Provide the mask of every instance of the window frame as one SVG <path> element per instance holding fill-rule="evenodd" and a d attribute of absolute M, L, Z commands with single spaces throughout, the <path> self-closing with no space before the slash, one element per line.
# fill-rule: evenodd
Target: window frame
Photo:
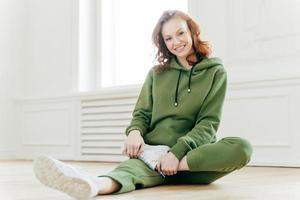
<path fill-rule="evenodd" d="M 96 47 L 96 53 L 95 51 L 96 59 L 96 64 L 95 69 L 96 77 L 95 86 L 96 90 L 101 90 L 105 89 L 106 90 L 110 88 L 134 88 L 138 87 L 143 83 L 135 84 L 131 84 L 119 86 L 102 87 L 101 81 L 102 73 L 103 73 L 101 64 L 102 58 L 101 44 L 102 32 L 101 34 L 102 22 L 101 24 L 102 18 L 101 13 L 102 5 L 101 1 L 98 0 L 97 3 L 96 9 L 97 9 L 96 13 L 96 17 L 97 25 L 96 29 L 97 35 L 95 43 L 97 44 Z M 195 16 L 198 4 L 199 4 L 198 0 L 187 0 L 188 14 L 192 16 Z M 111 67 L 113 68 L 117 67 L 115 65 Z M 115 51 L 113 51 L 112 54 L 113 56 Z M 113 69 L 113 71 L 115 70 L 117 69 Z"/>

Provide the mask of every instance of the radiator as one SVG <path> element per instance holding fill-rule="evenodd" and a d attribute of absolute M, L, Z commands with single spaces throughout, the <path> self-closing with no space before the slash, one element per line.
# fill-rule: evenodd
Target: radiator
<path fill-rule="evenodd" d="M 83 160 L 106 161 L 117 162 L 126 160 L 129 157 L 122 155 L 122 146 L 126 137 L 125 132 L 126 127 L 129 125 L 137 96 L 132 96 L 130 97 L 123 97 L 119 98 L 113 97 L 98 98 L 84 99 L 81 100 L 80 109 L 80 156 Z"/>

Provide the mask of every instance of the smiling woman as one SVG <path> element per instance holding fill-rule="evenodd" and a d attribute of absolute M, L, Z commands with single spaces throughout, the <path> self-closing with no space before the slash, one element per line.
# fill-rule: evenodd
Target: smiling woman
<path fill-rule="evenodd" d="M 155 27 L 152 36 L 153 43 L 155 44 L 158 49 L 156 56 L 158 61 L 157 71 L 162 71 L 170 65 L 171 58 L 175 55 L 178 60 L 185 68 L 190 69 L 195 62 L 203 56 L 207 57 L 211 52 L 208 42 L 202 41 L 200 35 L 200 26 L 193 19 L 183 12 L 179 11 L 172 12 L 166 13 L 162 15 Z"/>
<path fill-rule="evenodd" d="M 152 28 L 160 15 L 164 10 L 171 9 L 178 9 L 187 12 L 188 4 L 188 0 L 154 0 L 150 1 L 130 0 L 102 0 L 101 3 L 101 59 L 101 75 L 99 75 L 101 80 L 97 87 L 107 87 L 142 83 L 146 74 L 153 62 L 153 52 L 154 48 L 151 44 L 151 36 Z M 137 77 L 126 76 L 129 71 L 134 71 Z"/>
<path fill-rule="evenodd" d="M 245 139 L 238 137 L 225 137 L 218 141 L 216 135 L 221 119 L 222 109 L 227 87 L 227 74 L 220 58 L 213 58 L 209 57 L 210 50 L 207 43 L 201 41 L 199 29 L 194 20 L 182 11 L 174 10 L 166 10 L 161 16 L 156 24 L 152 36 L 153 41 L 157 48 L 157 57 L 159 64 L 149 70 L 133 111 L 131 122 L 125 130 L 126 138 L 123 145 L 123 154 L 127 155 L 130 159 L 123 161 L 114 169 L 108 173 L 95 177 L 53 158 L 46 156 L 39 157 L 35 160 L 34 169 L 36 177 L 43 183 L 48 186 L 66 193 L 78 199 L 85 199 L 99 195 L 115 193 L 124 193 L 138 189 L 167 184 L 187 183 L 192 184 L 209 184 L 234 171 L 243 167 L 250 161 L 252 153 L 252 145 Z M 161 66 L 169 70 L 161 72 L 156 70 Z M 51 177 L 60 177 L 55 180 Z"/>
<path fill-rule="evenodd" d="M 180 62 L 183 63 L 184 67 L 189 68 L 191 68 L 191 65 L 187 62 L 185 58 L 190 54 L 194 52 L 193 51 L 192 47 L 193 43 L 190 31 L 186 22 L 180 18 L 178 17 L 172 19 L 165 23 L 162 29 L 162 33 L 164 41 L 169 51 L 175 55 L 176 55 Z"/>

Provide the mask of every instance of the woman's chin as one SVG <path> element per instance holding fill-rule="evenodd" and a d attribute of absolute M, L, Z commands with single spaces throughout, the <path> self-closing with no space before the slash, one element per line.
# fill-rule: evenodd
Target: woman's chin
<path fill-rule="evenodd" d="M 180 53 L 179 54 L 178 52 L 174 54 L 179 58 L 186 58 L 188 54 L 189 53 L 184 52 Z"/>

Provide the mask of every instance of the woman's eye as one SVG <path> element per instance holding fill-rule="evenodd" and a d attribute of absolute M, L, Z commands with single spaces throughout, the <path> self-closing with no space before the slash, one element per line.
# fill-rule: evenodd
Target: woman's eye
<path fill-rule="evenodd" d="M 178 34 L 182 35 L 184 34 L 184 33 L 183 31 Z"/>
<path fill-rule="evenodd" d="M 172 38 L 167 38 L 164 40 L 168 41 Z"/>

